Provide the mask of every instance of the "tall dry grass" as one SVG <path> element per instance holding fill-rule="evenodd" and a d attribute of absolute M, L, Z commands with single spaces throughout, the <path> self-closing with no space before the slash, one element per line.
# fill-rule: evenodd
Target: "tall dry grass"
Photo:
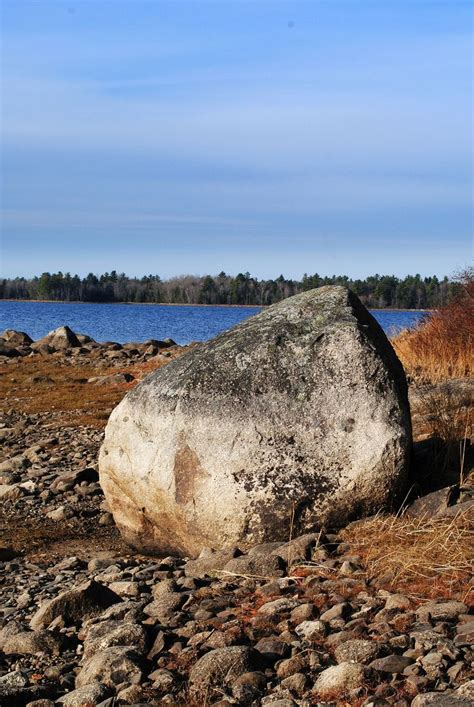
<path fill-rule="evenodd" d="M 392 343 L 407 373 L 416 380 L 434 383 L 447 379 L 468 377 L 474 373 L 474 268 L 462 273 L 459 277 L 460 288 L 457 297 L 445 307 L 437 310 L 428 317 L 415 329 L 404 331 L 392 339 Z"/>
<path fill-rule="evenodd" d="M 474 555 L 474 527 L 468 513 L 460 513 L 453 518 L 432 519 L 403 516 L 376 516 L 352 524 L 342 532 L 342 536 L 350 545 L 352 551 L 360 555 L 368 575 L 379 587 L 384 587 L 388 590 L 404 593 L 418 599 L 441 598 L 462 600 L 470 605 L 474 605 L 474 587 L 472 569 L 472 559 Z"/>

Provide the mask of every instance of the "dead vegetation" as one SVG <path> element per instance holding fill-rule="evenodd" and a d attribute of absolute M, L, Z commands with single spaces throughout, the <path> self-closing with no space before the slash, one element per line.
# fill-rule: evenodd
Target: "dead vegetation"
<path fill-rule="evenodd" d="M 75 365 L 70 362 L 66 363 L 51 355 L 45 356 L 35 356 L 15 359 L 7 365 L 0 367 L 0 397 L 3 411 L 10 409 L 29 414 L 44 412 L 52 412 L 56 420 L 68 425 L 88 425 L 99 428 L 104 427 L 112 410 L 129 391 L 148 374 L 166 364 L 162 361 L 149 360 L 145 363 L 127 366 L 123 368 L 88 365 Z M 89 378 L 122 372 L 131 373 L 136 379 L 128 383 L 109 383 L 98 385 L 86 382 Z"/>
<path fill-rule="evenodd" d="M 469 377 L 474 369 L 474 268 L 464 272 L 459 276 L 460 286 L 458 296 L 445 307 L 435 311 L 413 330 L 405 330 L 391 341 L 407 373 L 416 381 L 434 383 L 450 379 Z"/>
<path fill-rule="evenodd" d="M 460 600 L 474 606 L 473 560 L 474 554 L 474 532 L 473 524 L 466 514 L 460 513 L 455 518 L 447 519 L 413 518 L 406 516 L 377 516 L 354 523 L 342 532 L 343 538 L 350 543 L 352 550 L 360 556 L 368 575 L 378 586 L 420 599 L 441 598 Z"/>

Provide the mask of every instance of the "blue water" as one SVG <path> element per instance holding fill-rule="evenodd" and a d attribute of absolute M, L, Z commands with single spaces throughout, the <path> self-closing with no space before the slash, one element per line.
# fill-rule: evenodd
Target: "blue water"
<path fill-rule="evenodd" d="M 255 307 L 212 307 L 117 304 L 29 302 L 16 301 L 0 301 L 0 332 L 8 328 L 25 331 L 34 339 L 38 339 L 59 326 L 67 325 L 76 332 L 92 336 L 96 341 L 139 342 L 152 338 L 159 339 L 170 337 L 180 344 L 207 340 L 261 310 Z M 423 317 L 423 312 L 393 311 L 374 311 L 373 314 L 387 333 L 392 334 L 398 330 L 414 326 Z"/>

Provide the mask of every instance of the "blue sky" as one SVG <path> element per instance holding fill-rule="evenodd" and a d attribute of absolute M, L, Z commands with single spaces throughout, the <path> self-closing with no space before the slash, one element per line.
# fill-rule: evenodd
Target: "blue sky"
<path fill-rule="evenodd" d="M 472 259 L 472 87 L 471 2 L 408 0 L 246 1 L 156 0 L 149 2 L 112 0 L 48 1 L 2 0 L 2 232 L 1 271 L 4 276 L 31 275 L 44 271 L 99 272 L 115 269 L 133 275 L 157 273 L 164 277 L 182 274 L 250 271 L 253 275 L 299 277 L 305 272 L 363 277 L 375 273 L 449 275 Z"/>

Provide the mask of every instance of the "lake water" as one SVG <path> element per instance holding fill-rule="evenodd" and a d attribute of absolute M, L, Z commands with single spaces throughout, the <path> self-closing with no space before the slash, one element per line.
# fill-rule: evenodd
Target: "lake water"
<path fill-rule="evenodd" d="M 28 302 L 18 301 L 0 301 L 0 332 L 8 328 L 25 331 L 34 339 L 38 339 L 59 326 L 67 325 L 76 332 L 92 336 L 96 341 L 139 342 L 152 338 L 159 339 L 170 337 L 180 344 L 209 339 L 262 310 L 255 307 L 214 307 L 116 304 Z M 395 310 L 371 312 L 389 335 L 401 329 L 413 327 L 424 316 L 423 312 Z"/>

